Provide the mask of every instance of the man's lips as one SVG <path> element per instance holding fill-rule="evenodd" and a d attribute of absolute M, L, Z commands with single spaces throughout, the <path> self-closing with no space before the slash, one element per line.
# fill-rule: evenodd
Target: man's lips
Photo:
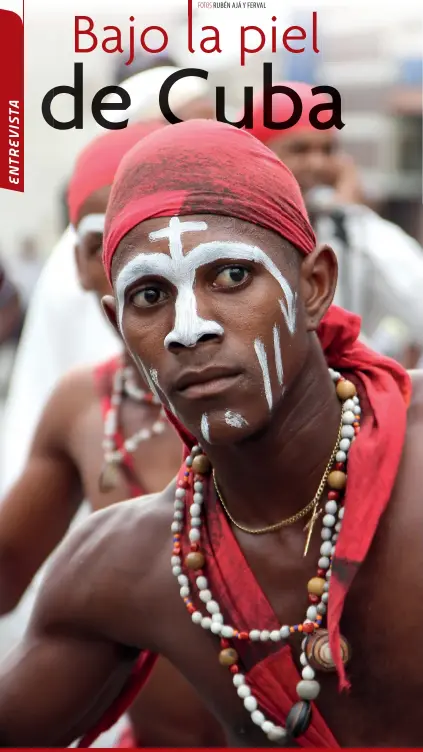
<path fill-rule="evenodd" d="M 240 372 L 238 371 L 215 367 L 205 369 L 196 371 L 191 371 L 183 373 L 176 382 L 175 389 L 181 396 L 188 398 L 199 398 L 218 394 L 233 386 L 235 381 L 240 377 Z"/>

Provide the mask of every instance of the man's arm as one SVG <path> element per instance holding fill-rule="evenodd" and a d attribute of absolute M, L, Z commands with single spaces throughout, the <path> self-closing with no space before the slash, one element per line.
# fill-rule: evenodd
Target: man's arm
<path fill-rule="evenodd" d="M 111 509 L 94 515 L 65 540 L 56 554 L 49 575 L 42 588 L 27 633 L 22 642 L 0 665 L 0 745 L 4 747 L 25 746 L 67 746 L 80 737 L 95 724 L 119 693 L 139 652 L 118 644 L 108 636 L 108 627 L 112 632 L 116 623 L 114 596 L 120 599 L 119 590 L 113 583 L 113 560 L 120 509 Z M 112 566 L 108 569 L 106 561 L 112 561 Z M 141 571 L 140 582 L 144 579 Z"/>
<path fill-rule="evenodd" d="M 76 373 L 64 378 L 49 400 L 38 426 L 27 464 L 21 476 L 0 504 L 0 614 L 5 614 L 16 606 L 37 571 L 65 535 L 83 497 L 79 480 L 79 474 L 67 450 L 67 438 L 71 430 L 72 422 L 84 405 L 84 374 Z"/>

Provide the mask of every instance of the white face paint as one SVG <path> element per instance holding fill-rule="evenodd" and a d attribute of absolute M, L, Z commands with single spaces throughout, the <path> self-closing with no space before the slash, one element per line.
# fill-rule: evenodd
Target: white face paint
<path fill-rule="evenodd" d="M 240 261 L 244 260 L 262 264 L 278 283 L 284 296 L 279 302 L 288 330 L 291 335 L 295 332 L 296 318 L 296 295 L 285 278 L 275 264 L 261 248 L 240 242 L 220 241 L 212 241 L 199 244 L 184 256 L 182 244 L 182 233 L 207 230 L 206 222 L 180 222 L 179 217 L 172 217 L 167 228 L 150 233 L 149 238 L 152 242 L 165 238 L 169 239 L 170 256 L 164 253 L 141 253 L 126 264 L 119 274 L 115 283 L 118 308 L 118 319 L 121 332 L 122 328 L 126 289 L 136 281 L 141 281 L 143 277 L 154 276 L 162 277 L 171 283 L 177 290 L 174 329 L 165 337 L 164 344 L 167 349 L 174 341 L 192 348 L 204 334 L 223 335 L 223 328 L 214 321 L 207 321 L 198 316 L 194 287 L 196 271 L 202 266 L 218 261 Z M 265 394 L 270 410 L 273 402 L 267 355 L 264 344 L 258 337 L 253 344 L 262 370 Z M 279 384 L 283 382 L 283 371 L 279 339 L 279 329 L 274 327 L 275 363 Z M 208 422 L 206 414 L 202 421 L 202 432 L 209 436 Z"/>
<path fill-rule="evenodd" d="M 148 370 L 144 366 L 139 356 L 135 354 L 129 350 L 129 351 L 135 362 L 140 372 L 143 376 L 147 382 L 153 394 L 160 400 L 162 399 L 159 394 Z"/>
<path fill-rule="evenodd" d="M 175 307 L 175 321 L 173 330 L 165 337 L 164 343 L 167 348 L 173 342 L 178 342 L 188 347 L 193 347 L 204 334 L 223 335 L 223 328 L 214 321 L 206 321 L 198 316 L 194 291 L 195 273 L 202 265 L 225 260 L 247 260 L 262 264 L 280 285 L 286 301 L 278 300 L 289 331 L 292 335 L 295 330 L 296 308 L 296 297 L 287 281 L 274 263 L 263 250 L 258 247 L 239 242 L 217 241 L 206 242 L 195 247 L 187 254 L 183 255 L 181 236 L 182 232 L 206 230 L 208 225 L 204 222 L 191 222 L 181 223 L 178 217 L 172 217 L 168 227 L 150 234 L 149 239 L 154 242 L 165 237 L 169 239 L 170 256 L 163 254 L 142 253 L 130 261 L 121 271 L 116 281 L 116 291 L 119 320 L 121 331 L 126 290 L 129 285 L 145 276 L 159 276 L 168 280 L 178 291 Z"/>
<path fill-rule="evenodd" d="M 264 385 L 264 389 L 269 408 L 271 411 L 273 402 L 272 391 L 269 372 L 267 356 L 264 344 L 258 337 L 254 342 L 254 348 L 262 370 Z"/>
<path fill-rule="evenodd" d="M 208 418 L 207 414 L 203 414 L 201 421 L 201 433 L 204 440 L 208 443 L 210 443 L 210 438 L 209 425 Z"/>
<path fill-rule="evenodd" d="M 283 369 L 281 353 L 279 328 L 275 323 L 273 330 L 274 345 L 275 361 L 277 376 L 279 384 L 282 385 L 283 381 Z"/>
<path fill-rule="evenodd" d="M 237 428 L 241 428 L 246 425 L 248 425 L 248 423 L 241 415 L 230 410 L 225 411 L 225 422 L 230 426 Z"/>
<path fill-rule="evenodd" d="M 86 234 L 93 232 L 103 234 L 105 225 L 105 214 L 88 214 L 80 221 L 76 229 L 76 233 L 78 241 L 81 242 Z"/>
<path fill-rule="evenodd" d="M 159 382 L 157 369 L 150 369 L 149 372 L 150 378 L 154 385 L 154 392 L 158 397 L 161 401 L 161 402 L 166 404 L 172 412 L 176 415 L 175 409 L 169 399 L 166 395 Z"/>

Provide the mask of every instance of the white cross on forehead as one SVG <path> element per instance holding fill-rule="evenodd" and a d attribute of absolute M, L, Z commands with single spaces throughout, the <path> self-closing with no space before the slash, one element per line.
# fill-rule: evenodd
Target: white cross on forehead
<path fill-rule="evenodd" d="M 181 260 L 183 256 L 182 233 L 187 232 L 205 231 L 208 227 L 206 223 L 202 221 L 196 222 L 181 222 L 179 217 L 175 216 L 170 219 L 168 227 L 157 231 L 151 232 L 149 235 L 149 240 L 153 242 L 161 239 L 168 238 L 169 242 L 169 249 L 171 257 L 176 261 Z"/>

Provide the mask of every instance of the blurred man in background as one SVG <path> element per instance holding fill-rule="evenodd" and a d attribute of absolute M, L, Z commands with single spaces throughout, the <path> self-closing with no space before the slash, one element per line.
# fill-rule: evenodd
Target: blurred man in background
<path fill-rule="evenodd" d="M 75 240 L 73 229 L 68 227 L 53 250 L 44 268 L 33 295 L 15 365 L 3 421 L 3 446 L 0 453 L 0 493 L 4 494 L 18 477 L 25 463 L 36 425 L 47 400 L 60 378 L 73 366 L 97 363 L 119 353 L 122 348 L 114 332 L 100 311 L 95 298 L 91 293 L 82 291 L 79 285 L 73 252 Z M 126 114 L 130 123 L 162 118 L 159 103 L 159 91 L 164 80 L 179 69 L 165 65 L 138 73 L 121 84 L 130 94 L 132 104 Z M 207 81 L 191 77 L 180 80 L 173 88 L 169 100 L 173 110 L 180 118 L 212 117 L 214 112 L 209 96 Z M 109 111 L 108 118 L 122 119 L 122 114 Z M 108 101 L 114 101 L 111 94 Z"/>
<path fill-rule="evenodd" d="M 256 98 L 253 111 L 254 127 L 249 131 L 269 147 L 290 168 L 300 185 L 319 242 L 331 245 L 337 254 L 339 265 L 339 279 L 334 303 L 362 316 L 362 336 L 375 349 L 400 361 L 408 367 L 415 367 L 418 356 L 423 348 L 423 252 L 418 242 L 396 225 L 384 219 L 367 206 L 356 165 L 352 159 L 340 150 L 336 129 L 318 130 L 309 123 L 310 108 L 326 101 L 323 95 L 312 95 L 312 87 L 304 83 L 286 81 L 281 84 L 294 90 L 300 97 L 303 105 L 302 114 L 297 124 L 285 130 L 272 130 L 263 124 L 263 93 Z M 292 114 L 293 105 L 289 97 L 282 94 L 273 94 L 273 122 L 286 122 Z M 327 122 L 333 111 L 325 110 L 318 117 L 321 122 Z"/>

